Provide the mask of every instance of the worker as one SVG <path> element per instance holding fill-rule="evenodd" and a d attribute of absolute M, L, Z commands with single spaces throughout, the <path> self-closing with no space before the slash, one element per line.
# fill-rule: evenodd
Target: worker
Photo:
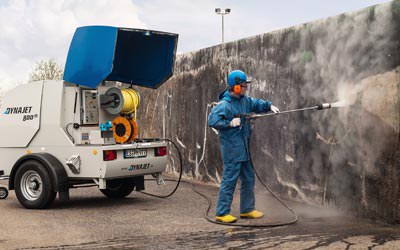
<path fill-rule="evenodd" d="M 248 114 L 252 112 L 258 113 L 271 111 L 275 113 L 279 113 L 279 109 L 271 103 L 271 101 L 252 98 L 245 95 L 250 82 L 244 72 L 239 70 L 234 70 L 228 74 L 227 81 L 227 88 L 219 97 L 220 101 L 212 110 L 208 118 L 208 125 L 219 130 L 220 148 L 224 164 L 223 169 L 223 175 L 220 187 L 216 211 L 216 221 L 226 223 L 233 223 L 237 221 L 237 218 L 231 215 L 231 205 L 238 178 L 241 177 L 240 198 L 240 217 L 256 219 L 264 216 L 263 213 L 255 209 L 254 183 L 255 184 L 254 172 L 252 167 L 248 150 L 248 145 L 250 137 L 250 124 L 235 115 L 240 114 Z"/>

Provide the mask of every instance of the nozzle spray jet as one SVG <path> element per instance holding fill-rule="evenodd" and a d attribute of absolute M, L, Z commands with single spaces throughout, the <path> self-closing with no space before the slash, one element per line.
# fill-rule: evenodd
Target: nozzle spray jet
<path fill-rule="evenodd" d="M 335 108 L 345 107 L 346 105 L 346 101 L 342 100 L 343 101 L 339 101 L 332 103 L 322 103 L 315 106 L 297 109 L 282 111 L 278 113 L 255 114 L 244 114 L 234 115 L 237 117 L 241 117 L 247 119 L 255 119 L 274 115 L 278 115 L 283 114 L 296 112 L 310 110 L 322 110 L 326 109 Z"/>

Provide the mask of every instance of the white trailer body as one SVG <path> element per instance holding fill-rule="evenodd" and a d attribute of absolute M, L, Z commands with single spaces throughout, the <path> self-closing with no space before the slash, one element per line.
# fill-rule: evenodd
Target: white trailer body
<path fill-rule="evenodd" d="M 138 142 L 120 145 L 107 145 L 91 143 L 90 132 L 87 144 L 74 144 L 66 133 L 67 124 L 71 121 L 79 121 L 80 112 L 73 113 L 75 93 L 78 93 L 77 100 L 80 100 L 81 88 L 60 80 L 54 81 L 34 82 L 19 86 L 6 94 L 1 110 L 0 121 L 0 161 L 6 175 L 10 175 L 13 166 L 16 160 L 28 154 L 37 153 L 49 153 L 55 156 L 63 164 L 69 179 L 106 179 L 137 176 L 148 174 L 160 173 L 165 170 L 166 162 L 166 156 L 154 157 L 154 148 L 166 146 L 166 142 Z M 80 155 L 81 167 L 79 173 L 73 173 L 65 162 L 73 155 Z M 128 149 L 146 149 L 146 157 L 124 159 L 123 152 Z M 86 131 L 100 132 L 99 126 L 90 126 L 72 130 L 72 135 L 77 142 Z M 117 150 L 117 159 L 113 161 L 103 161 L 103 150 Z M 100 123 L 105 122 L 109 116 L 105 111 L 99 110 Z M 77 106 L 81 106 L 78 101 Z"/>
<path fill-rule="evenodd" d="M 0 175 L 10 176 L 9 189 L 15 189 L 17 197 L 21 204 L 27 208 L 39 209 L 49 207 L 58 192 L 62 200 L 69 197 L 68 188 L 95 182 L 106 196 L 116 198 L 124 197 L 134 190 L 144 190 L 144 175 L 153 175 L 160 179 L 160 174 L 165 170 L 167 162 L 167 143 L 160 139 L 133 139 L 133 129 L 132 112 L 136 112 L 136 108 L 132 111 L 111 112 L 107 107 L 110 103 L 119 109 L 123 110 L 129 101 L 125 95 L 131 93 L 132 89 L 126 90 L 123 94 L 117 95 L 119 89 L 123 89 L 122 85 L 112 81 L 128 82 L 132 88 L 136 67 L 125 67 L 131 60 L 129 54 L 135 54 L 138 48 L 132 49 L 126 43 L 115 49 L 114 54 L 108 53 L 105 64 L 114 64 L 114 66 L 102 68 L 103 64 L 94 63 L 103 74 L 100 79 L 98 72 L 86 72 L 88 66 L 83 65 L 89 61 L 91 56 L 81 57 L 85 50 L 93 50 L 92 46 L 82 45 L 83 51 L 79 51 L 79 56 L 74 55 L 76 43 L 92 33 L 96 35 L 116 31 L 115 41 L 118 33 L 119 41 L 135 39 L 139 39 L 139 45 L 149 47 L 149 31 L 131 30 L 97 26 L 88 27 L 76 31 L 69 53 L 64 80 L 42 81 L 28 83 L 17 87 L 5 94 L 0 111 Z M 175 57 L 177 35 L 166 33 L 158 33 L 158 39 L 166 35 L 172 45 L 161 61 L 168 59 L 169 64 L 162 63 L 164 68 L 155 67 L 156 80 L 149 81 L 152 70 L 148 73 L 147 78 L 142 75 L 138 78 L 139 85 L 157 88 L 172 75 L 173 65 Z M 150 54 L 148 63 L 154 61 L 156 56 L 163 53 Z M 116 119 L 131 122 L 127 125 L 114 123 Z M 89 53 L 99 53 L 103 47 Z M 155 48 L 166 49 L 156 43 Z M 123 53 L 122 49 L 128 46 L 127 53 Z M 110 89 L 114 90 L 113 94 L 108 94 Z M 144 70 L 139 69 L 139 75 Z M 123 140 L 118 142 L 116 138 Z M 126 70 L 125 74 L 120 72 Z M 115 61 L 120 57 L 120 61 Z"/>

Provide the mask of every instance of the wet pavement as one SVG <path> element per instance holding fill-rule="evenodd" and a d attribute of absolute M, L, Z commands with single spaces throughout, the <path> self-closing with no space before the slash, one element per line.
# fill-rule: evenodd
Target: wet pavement
<path fill-rule="evenodd" d="M 298 215 L 299 221 L 294 225 L 270 228 L 251 228 L 229 227 L 209 223 L 203 218 L 208 201 L 192 191 L 190 184 L 182 183 L 176 194 L 168 199 L 159 199 L 135 192 L 125 199 L 115 200 L 106 198 L 94 187 L 71 190 L 71 200 L 66 202 L 56 201 L 50 210 L 26 210 L 20 206 L 13 191 L 6 200 L 0 200 L 0 249 L 265 249 L 269 248 L 280 249 L 400 249 L 400 226 L 392 226 L 353 217 L 332 209 L 307 206 L 299 203 L 290 202 L 289 204 Z M 263 224 L 291 220 L 290 213 L 263 190 L 257 192 L 257 207 L 266 212 L 266 216 L 259 220 L 239 220 L 240 223 L 253 224 Z M 214 209 L 218 189 L 217 187 L 197 183 L 195 188 L 212 199 Z M 146 183 L 148 192 L 166 194 L 173 189 L 174 182 L 167 182 L 167 186 L 159 187 L 152 183 Z M 231 213 L 238 215 L 238 199 L 236 195 Z"/>

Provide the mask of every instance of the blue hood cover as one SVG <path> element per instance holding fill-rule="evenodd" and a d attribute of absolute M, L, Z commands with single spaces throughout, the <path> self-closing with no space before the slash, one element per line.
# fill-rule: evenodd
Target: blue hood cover
<path fill-rule="evenodd" d="M 121 28 L 105 26 L 88 26 L 81 27 L 76 30 L 70 46 L 65 67 L 64 80 L 79 85 L 95 88 L 104 81 L 118 81 L 124 83 L 137 85 L 150 88 L 157 88 L 172 76 L 173 72 L 177 45 L 178 35 L 176 34 L 147 30 Z"/>

